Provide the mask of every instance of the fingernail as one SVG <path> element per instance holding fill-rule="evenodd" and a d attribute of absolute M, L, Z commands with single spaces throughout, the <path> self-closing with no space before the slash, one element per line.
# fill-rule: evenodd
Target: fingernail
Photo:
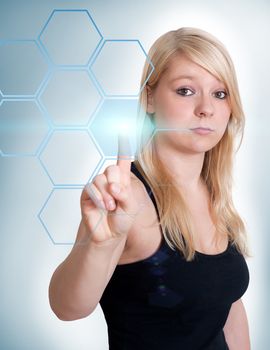
<path fill-rule="evenodd" d="M 108 209 L 111 210 L 115 208 L 115 205 L 113 200 L 112 199 L 108 201 Z"/>

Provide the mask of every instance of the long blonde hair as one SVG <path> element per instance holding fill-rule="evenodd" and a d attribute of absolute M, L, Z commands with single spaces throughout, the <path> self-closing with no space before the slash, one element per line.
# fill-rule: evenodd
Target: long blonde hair
<path fill-rule="evenodd" d="M 150 186 L 157 203 L 160 219 L 160 224 L 164 233 L 164 237 L 171 248 L 181 251 L 187 261 L 193 260 L 195 252 L 194 243 L 194 229 L 189 211 L 182 195 L 175 188 L 169 173 L 155 155 L 153 139 L 153 116 L 147 112 L 147 84 L 151 89 L 155 89 L 161 76 L 167 68 L 171 58 L 177 55 L 182 54 L 205 69 L 223 82 L 226 87 L 231 108 L 231 115 L 226 129 L 222 138 L 215 147 L 205 153 L 204 161 L 201 176 L 205 183 L 210 194 L 210 207 L 217 233 L 215 237 L 216 242 L 223 236 L 227 237 L 240 253 L 247 257 L 251 256 L 248 249 L 246 228 L 243 221 L 235 209 L 232 198 L 232 178 L 235 137 L 240 136 L 239 148 L 242 142 L 244 131 L 245 118 L 240 98 L 234 65 L 224 45 L 211 34 L 201 29 L 189 27 L 183 27 L 176 30 L 169 31 L 157 39 L 149 50 L 148 58 L 145 62 L 141 80 L 141 90 L 138 108 L 138 122 L 139 128 L 137 153 L 134 162 L 138 169 Z"/>

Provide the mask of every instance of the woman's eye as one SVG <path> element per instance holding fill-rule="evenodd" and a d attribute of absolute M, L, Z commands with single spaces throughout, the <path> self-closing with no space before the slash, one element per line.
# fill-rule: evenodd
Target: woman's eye
<path fill-rule="evenodd" d="M 189 96 L 195 93 L 190 89 L 188 88 L 179 88 L 178 90 L 177 88 L 177 93 L 183 96 Z M 218 99 L 224 99 L 227 97 L 228 93 L 225 91 L 217 91 L 215 94 Z M 188 91 L 192 92 L 190 93 L 192 94 L 188 94 Z"/>
<path fill-rule="evenodd" d="M 220 91 L 216 92 L 216 95 L 218 95 L 218 98 L 221 99 L 225 99 L 227 96 L 227 92 L 223 91 Z M 223 93 L 223 97 L 222 95 Z"/>
<path fill-rule="evenodd" d="M 181 89 L 177 89 L 177 93 L 183 96 L 191 96 L 186 94 L 187 93 L 185 92 L 190 91 L 193 93 L 189 88 L 179 88 Z"/>

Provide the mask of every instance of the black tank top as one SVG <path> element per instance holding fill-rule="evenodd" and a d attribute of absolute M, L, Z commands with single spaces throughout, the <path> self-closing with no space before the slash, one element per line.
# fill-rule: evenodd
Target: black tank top
<path fill-rule="evenodd" d="M 107 323 L 109 350 L 222 350 L 228 349 L 223 330 L 232 303 L 239 299 L 246 292 L 249 282 L 249 271 L 245 259 L 230 242 L 226 250 L 218 254 L 210 255 L 195 251 L 195 260 L 187 262 L 177 249 L 171 250 L 163 236 L 161 244 L 157 251 L 146 259 L 130 263 L 117 265 L 113 274 L 103 293 L 100 303 Z M 131 171 L 143 182 L 160 219 L 155 199 L 148 184 L 132 162 Z"/>

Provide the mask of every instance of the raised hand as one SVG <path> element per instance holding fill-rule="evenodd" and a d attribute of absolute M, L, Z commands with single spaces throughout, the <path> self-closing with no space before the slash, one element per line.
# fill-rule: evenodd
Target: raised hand
<path fill-rule="evenodd" d="M 90 235 L 90 239 L 96 243 L 102 243 L 109 240 L 127 235 L 134 221 L 135 216 L 139 209 L 139 205 L 134 196 L 131 183 L 131 153 L 129 139 L 119 134 L 118 139 L 118 150 L 117 163 L 106 168 L 104 172 L 95 176 L 91 183 L 88 183 L 84 188 L 81 195 L 81 206 L 82 220 Z"/>

